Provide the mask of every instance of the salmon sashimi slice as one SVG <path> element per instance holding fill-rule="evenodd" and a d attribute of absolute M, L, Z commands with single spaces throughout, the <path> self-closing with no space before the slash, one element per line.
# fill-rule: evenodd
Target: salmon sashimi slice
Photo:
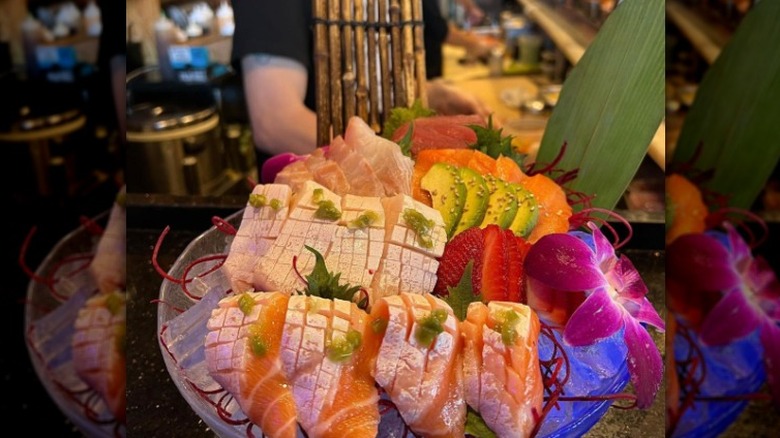
<path fill-rule="evenodd" d="M 384 187 L 371 166 L 364 156 L 357 152 L 352 146 L 347 144 L 341 136 L 338 136 L 332 140 L 328 153 L 328 158 L 336 162 L 343 171 L 347 180 L 350 185 L 351 194 L 362 196 L 384 196 L 385 192 Z"/>
<path fill-rule="evenodd" d="M 386 218 L 385 231 L 386 245 L 377 271 L 372 280 L 370 302 L 372 303 L 382 296 L 395 295 L 402 292 L 415 293 L 431 292 L 436 283 L 438 266 L 437 258 L 442 256 L 446 239 L 446 233 L 441 215 L 438 211 L 404 195 L 399 195 L 394 197 L 382 199 Z M 422 233 L 415 232 L 408 219 L 417 217 L 429 222 L 430 227 Z"/>
<path fill-rule="evenodd" d="M 125 423 L 126 391 L 125 343 L 126 323 L 126 297 L 124 292 L 115 291 L 97 295 L 87 300 L 84 306 L 80 309 L 74 325 L 75 331 L 72 341 L 73 364 L 77 375 L 99 394 L 119 423 Z"/>
<path fill-rule="evenodd" d="M 305 182 L 314 179 L 314 176 L 308 168 L 303 160 L 299 160 L 285 166 L 274 178 L 274 184 L 284 184 L 289 186 L 294 191 L 298 191 Z"/>
<path fill-rule="evenodd" d="M 289 186 L 282 184 L 255 185 L 251 195 L 264 197 L 268 205 L 275 199 L 279 200 L 281 208 L 275 209 L 269 205 L 259 207 L 253 206 L 248 202 L 243 214 L 242 220 L 238 230 L 231 243 L 229 252 L 222 269 L 231 284 L 232 290 L 237 293 L 253 290 L 255 286 L 253 276 L 256 264 L 260 259 L 271 247 L 274 241 L 280 234 L 288 213 L 291 194 L 291 190 Z"/>
<path fill-rule="evenodd" d="M 299 275 L 308 275 L 314 267 L 315 256 L 304 247 L 308 245 L 320 253 L 323 257 L 327 257 L 331 241 L 339 226 L 337 220 L 317 218 L 316 213 L 321 201 L 330 201 L 337 209 L 341 204 L 340 197 L 314 181 L 307 181 L 300 190 L 292 198 L 289 215 L 280 232 L 268 251 L 259 260 L 254 271 L 253 281 L 258 290 L 294 291 L 306 286 Z"/>
<path fill-rule="evenodd" d="M 374 305 L 371 315 L 371 327 L 385 327 L 373 369 L 376 382 L 385 389 L 406 423 L 418 435 L 429 437 L 462 437 L 464 433 L 466 406 L 464 395 L 461 352 L 462 340 L 458 322 L 449 306 L 443 301 L 429 294 L 404 294 L 382 298 Z M 439 331 L 434 337 L 421 335 L 428 326 L 427 320 L 434 317 L 435 312 L 440 312 Z"/>
<path fill-rule="evenodd" d="M 520 303 L 492 301 L 486 305 L 479 302 L 469 304 L 466 320 L 461 324 L 465 340 L 464 355 L 465 399 L 469 406 L 479 412 L 489 427 L 499 437 L 528 437 L 535 426 L 535 414 L 541 413 L 543 398 L 543 384 L 538 359 L 538 340 L 540 329 L 539 319 L 531 308 Z"/>
<path fill-rule="evenodd" d="M 100 291 L 106 293 L 124 289 L 126 281 L 126 210 L 124 200 L 127 188 L 123 186 L 117 196 L 116 200 L 111 209 L 106 227 L 97 245 L 94 257 L 90 265 L 90 273 L 97 283 Z"/>
<path fill-rule="evenodd" d="M 351 188 L 349 183 L 343 170 L 337 163 L 326 158 L 322 149 L 316 149 L 304 162 L 306 166 L 311 173 L 315 181 L 337 194 L 342 195 L 349 193 Z"/>
<path fill-rule="evenodd" d="M 543 174 L 537 174 L 522 181 L 520 184 L 528 190 L 535 196 L 539 210 L 538 222 L 526 240 L 533 244 L 546 234 L 565 233 L 569 231 L 569 220 L 572 215 L 572 209 L 568 202 L 565 191 L 555 181 Z"/>
<path fill-rule="evenodd" d="M 384 210 L 380 198 L 347 195 L 342 198 L 342 214 L 341 223 L 332 239 L 330 248 L 325 261 L 327 267 L 330 272 L 341 273 L 341 279 L 353 285 L 359 285 L 369 290 L 374 275 L 378 269 L 385 245 L 385 221 Z"/>
<path fill-rule="evenodd" d="M 362 344 L 368 315 L 352 302 L 297 295 L 289 299 L 282 339 L 281 361 L 289 380 L 298 410 L 300 424 L 310 438 L 329 437 L 373 437 L 377 435 L 379 421 L 378 394 L 368 365 L 370 361 Z"/>
<path fill-rule="evenodd" d="M 404 155 L 397 144 L 378 135 L 359 117 L 353 116 L 349 120 L 344 137 L 345 142 L 362 155 L 370 164 L 383 186 L 387 196 L 393 196 L 399 194 L 411 195 L 411 181 L 414 165 L 412 159 Z"/>
<path fill-rule="evenodd" d="M 213 311 L 207 325 L 209 331 L 205 343 L 206 362 L 210 375 L 235 398 L 242 410 L 254 424 L 258 425 L 266 436 L 283 438 L 295 438 L 297 434 L 297 410 L 291 388 L 280 358 L 283 331 L 288 299 L 287 295 L 277 292 L 235 294 L 223 299 Z"/>

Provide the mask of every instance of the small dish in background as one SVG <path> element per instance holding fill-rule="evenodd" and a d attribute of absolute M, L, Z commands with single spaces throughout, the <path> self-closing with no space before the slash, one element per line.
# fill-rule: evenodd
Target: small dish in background
<path fill-rule="evenodd" d="M 511 88 L 506 88 L 501 90 L 499 94 L 499 98 L 503 104 L 511 108 L 520 108 L 525 101 L 534 97 L 533 93 L 526 88 L 516 87 Z"/>
<path fill-rule="evenodd" d="M 540 95 L 545 104 L 551 108 L 553 108 L 557 105 L 562 87 L 559 83 L 555 85 L 548 85 L 541 87 L 540 91 Z"/>
<path fill-rule="evenodd" d="M 698 85 L 694 84 L 686 84 L 678 87 L 678 96 L 681 103 L 687 107 L 692 106 L 697 91 Z"/>

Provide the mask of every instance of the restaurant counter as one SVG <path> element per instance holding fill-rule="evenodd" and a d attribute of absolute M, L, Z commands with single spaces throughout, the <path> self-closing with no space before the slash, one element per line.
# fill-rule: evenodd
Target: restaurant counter
<path fill-rule="evenodd" d="M 210 437 L 215 435 L 190 407 L 173 382 L 166 368 L 157 339 L 157 305 L 151 302 L 158 298 L 162 279 L 151 264 L 153 248 L 164 228 L 169 225 L 171 229 L 162 244 L 157 258 L 161 267 L 167 270 L 192 239 L 210 228 L 212 216 L 226 217 L 242 208 L 247 200 L 245 196 L 214 198 L 134 195 L 128 194 L 127 239 L 128 326 L 127 351 L 127 402 L 128 436 L 187 436 L 191 438 Z M 657 246 L 663 243 L 663 225 L 659 222 L 637 223 L 630 248 L 625 251 L 641 272 L 651 292 L 649 296 L 662 318 L 665 314 L 663 289 L 664 279 L 664 251 Z M 661 392 L 652 408 L 644 411 L 610 409 L 607 414 L 586 436 L 591 438 L 631 436 L 663 436 L 664 414 L 663 396 Z M 659 349 L 663 348 L 663 334 L 650 330 Z M 652 430 L 658 433 L 647 434 Z"/>

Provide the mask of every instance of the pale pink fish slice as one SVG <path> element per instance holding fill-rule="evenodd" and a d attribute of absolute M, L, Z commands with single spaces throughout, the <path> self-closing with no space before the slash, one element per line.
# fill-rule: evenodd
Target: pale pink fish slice
<path fill-rule="evenodd" d="M 288 214 L 290 200 L 292 192 L 289 186 L 282 184 L 267 184 L 254 186 L 252 194 L 265 197 L 268 203 L 275 199 L 279 200 L 281 208 L 276 210 L 269 205 L 262 207 L 254 207 L 248 201 L 245 208 L 240 225 L 232 241 L 228 255 L 222 267 L 223 272 L 229 280 L 233 291 L 237 293 L 252 290 L 259 285 L 254 283 L 253 276 L 256 265 L 260 259 L 271 247 L 274 241 L 279 235 Z"/>
<path fill-rule="evenodd" d="M 315 181 L 337 194 L 342 196 L 350 192 L 351 187 L 344 172 L 336 162 L 326 158 L 324 153 L 321 149 L 317 149 L 303 162 L 311 173 Z"/>
<path fill-rule="evenodd" d="M 314 179 L 313 175 L 306 165 L 303 159 L 300 159 L 285 166 L 281 171 L 277 173 L 273 181 L 274 183 L 287 185 L 294 191 L 298 191 L 301 186 L 306 182 Z"/>
<path fill-rule="evenodd" d="M 407 424 L 419 435 L 433 437 L 463 436 L 466 410 L 460 357 L 462 345 L 458 322 L 448 305 L 442 301 L 429 295 L 403 294 L 383 298 L 375 304 L 371 314 L 372 320 L 380 319 L 387 323 L 374 368 L 375 379 L 387 392 Z M 415 334 L 420 320 L 428 316 L 435 308 L 447 311 L 447 318 L 443 325 L 444 331 L 436 336 L 430 346 L 420 344 Z"/>
<path fill-rule="evenodd" d="M 542 377 L 538 364 L 538 354 L 537 345 L 540 328 L 538 317 L 529 307 L 519 303 L 494 301 L 486 305 L 482 303 L 470 303 L 466 320 L 462 325 L 465 340 L 464 357 L 464 368 L 466 400 L 470 407 L 478 411 L 489 427 L 500 437 L 528 437 L 535 426 L 535 414 L 541 413 L 543 397 Z M 519 316 L 513 327 L 517 336 L 512 344 L 506 345 L 502 339 L 502 334 L 494 328 L 509 310 Z"/>
<path fill-rule="evenodd" d="M 404 156 L 397 144 L 378 135 L 359 117 L 353 116 L 349 121 L 344 137 L 346 143 L 363 156 L 370 164 L 383 186 L 387 197 L 399 194 L 411 195 L 411 182 L 414 164 L 411 158 Z"/>
<path fill-rule="evenodd" d="M 341 136 L 337 136 L 332 142 L 327 155 L 329 159 L 337 163 L 343 171 L 350 186 L 350 193 L 355 195 L 364 196 L 385 196 L 385 189 L 371 165 L 362 154 L 358 153 L 352 146 L 347 144 Z"/>
<path fill-rule="evenodd" d="M 75 329 L 72 344 L 73 364 L 77 375 L 94 390 L 98 392 L 117 420 L 121 423 L 125 423 L 126 389 L 125 350 L 126 316 L 126 298 L 124 292 L 115 291 L 110 293 L 96 295 L 88 299 L 79 312 L 74 325 Z"/>

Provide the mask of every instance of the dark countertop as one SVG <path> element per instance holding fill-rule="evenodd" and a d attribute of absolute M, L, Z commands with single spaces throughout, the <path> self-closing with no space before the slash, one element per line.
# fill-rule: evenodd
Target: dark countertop
<path fill-rule="evenodd" d="M 169 376 L 157 340 L 157 305 L 150 302 L 159 297 L 161 279 L 151 264 L 152 250 L 162 230 L 169 224 L 171 229 L 160 250 L 158 260 L 163 269 L 168 269 L 189 242 L 211 226 L 210 218 L 215 215 L 225 217 L 243 207 L 244 198 L 224 199 L 210 199 L 200 202 L 179 198 L 149 198 L 128 196 L 128 244 L 127 248 L 128 294 L 128 326 L 133 328 L 128 333 L 127 397 L 128 435 L 149 437 L 160 436 L 214 437 L 214 434 L 189 406 Z M 610 409 L 602 421 L 588 433 L 588 437 L 663 436 L 664 419 L 663 396 L 659 394 L 658 402 L 651 409 L 643 411 Z M 663 287 L 664 279 L 664 251 L 645 249 L 626 249 L 626 253 L 639 268 L 651 291 L 651 298 L 660 314 L 664 315 Z M 654 237 L 663 236 L 663 227 L 659 224 L 643 224 L 637 227 L 635 242 L 640 246 L 649 245 L 651 241 L 662 242 Z M 655 332 L 654 337 L 659 348 L 663 347 L 663 334 Z M 650 429 L 658 432 L 649 434 Z"/>

